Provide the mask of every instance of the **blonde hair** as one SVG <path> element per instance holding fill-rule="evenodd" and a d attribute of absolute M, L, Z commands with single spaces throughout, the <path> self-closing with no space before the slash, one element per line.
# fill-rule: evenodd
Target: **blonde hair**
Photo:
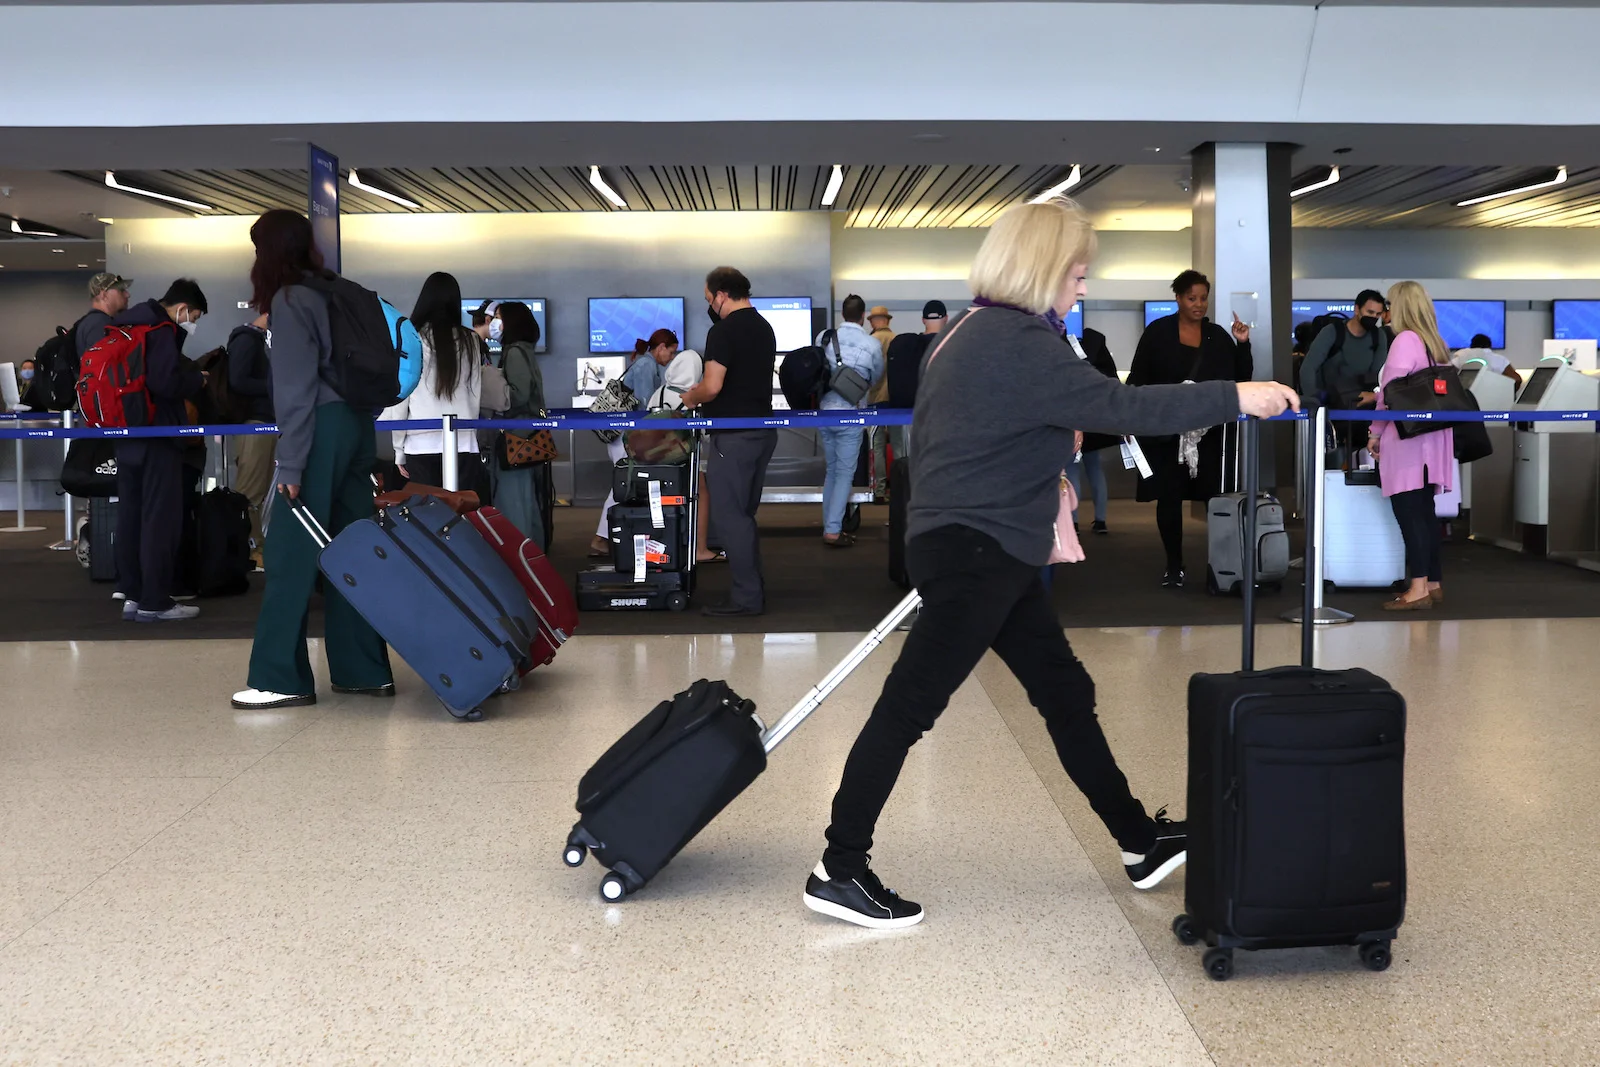
<path fill-rule="evenodd" d="M 1074 200 L 1066 197 L 1055 197 L 1044 202 L 1015 205 L 1002 214 L 989 231 L 976 255 L 968 280 L 975 296 L 1044 314 L 1052 308 L 1072 266 L 1090 261 L 1095 253 L 1098 241 L 1088 216 Z"/>
<path fill-rule="evenodd" d="M 1391 325 L 1397 334 L 1406 331 L 1414 332 L 1420 337 L 1432 361 L 1438 365 L 1450 362 L 1451 354 L 1439 331 L 1432 301 L 1424 287 L 1419 282 L 1407 280 L 1396 283 L 1389 289 L 1387 297 L 1391 312 Z"/>

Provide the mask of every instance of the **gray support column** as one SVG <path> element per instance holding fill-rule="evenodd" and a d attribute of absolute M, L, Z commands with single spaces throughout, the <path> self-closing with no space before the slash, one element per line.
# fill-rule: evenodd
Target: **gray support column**
<path fill-rule="evenodd" d="M 1194 266 L 1213 280 L 1211 318 L 1225 328 L 1231 327 L 1234 313 L 1251 323 L 1255 378 L 1291 382 L 1291 227 L 1290 186 L 1292 145 L 1251 143 L 1206 143 L 1192 152 L 1193 198 L 1192 248 Z M 1263 486 L 1289 485 L 1292 480 L 1292 457 L 1278 463 L 1278 456 L 1293 457 L 1293 427 L 1262 436 L 1261 477 Z"/>

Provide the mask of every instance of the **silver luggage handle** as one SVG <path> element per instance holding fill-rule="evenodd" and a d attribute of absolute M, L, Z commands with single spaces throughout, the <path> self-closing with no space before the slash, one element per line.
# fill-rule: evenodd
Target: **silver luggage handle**
<path fill-rule="evenodd" d="M 320 522 L 303 501 L 296 497 L 289 497 L 287 501 L 289 509 L 295 516 L 319 549 L 326 549 L 330 544 L 332 539 Z"/>
<path fill-rule="evenodd" d="M 762 734 L 763 749 L 769 754 L 821 704 L 901 623 L 921 606 L 920 594 L 913 591 L 851 650 L 836 666 L 795 705 Z"/>

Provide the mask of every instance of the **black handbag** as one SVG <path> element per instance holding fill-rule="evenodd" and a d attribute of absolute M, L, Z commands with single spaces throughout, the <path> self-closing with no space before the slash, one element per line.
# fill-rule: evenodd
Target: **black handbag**
<path fill-rule="evenodd" d="M 1436 364 L 1391 381 L 1384 387 L 1383 393 L 1386 409 L 1398 412 L 1462 412 L 1479 410 L 1475 400 L 1461 383 L 1457 369 L 1449 364 Z M 1459 423 L 1443 421 L 1401 420 L 1396 422 L 1396 431 L 1403 440 L 1426 434 L 1463 425 Z"/>
<path fill-rule="evenodd" d="M 109 498 L 117 495 L 117 466 L 113 441 L 105 438 L 78 438 L 71 441 L 65 458 L 60 479 L 61 488 L 70 496 L 82 498 Z"/>

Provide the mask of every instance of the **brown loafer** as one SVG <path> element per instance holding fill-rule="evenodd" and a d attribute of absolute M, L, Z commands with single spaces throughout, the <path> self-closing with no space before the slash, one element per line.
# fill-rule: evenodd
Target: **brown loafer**
<path fill-rule="evenodd" d="M 1444 602 L 1444 594 L 1442 588 L 1438 589 L 1433 589 L 1429 590 L 1429 597 L 1435 605 Z"/>
<path fill-rule="evenodd" d="M 1397 598 L 1386 601 L 1382 606 L 1384 611 L 1395 612 L 1432 610 L 1434 603 L 1433 599 L 1427 595 L 1413 600 L 1407 600 L 1403 598 Z"/>

